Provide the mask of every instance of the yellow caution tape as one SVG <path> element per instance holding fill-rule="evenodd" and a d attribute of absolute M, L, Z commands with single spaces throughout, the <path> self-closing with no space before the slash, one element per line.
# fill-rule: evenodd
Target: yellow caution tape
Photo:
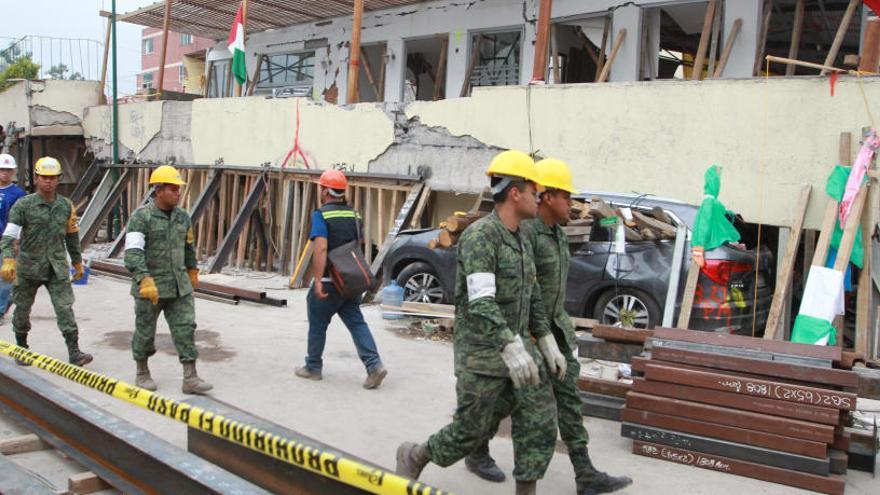
<path fill-rule="evenodd" d="M 73 381 L 97 391 L 183 423 L 191 427 L 295 466 L 374 494 L 385 495 L 452 495 L 433 487 L 335 454 L 318 447 L 296 440 L 289 439 L 200 408 L 174 400 L 124 382 L 0 340 L 0 352 L 14 359 Z"/>

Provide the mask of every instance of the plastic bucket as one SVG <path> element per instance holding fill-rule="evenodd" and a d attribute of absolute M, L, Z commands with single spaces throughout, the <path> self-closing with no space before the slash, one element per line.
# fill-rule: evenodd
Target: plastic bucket
<path fill-rule="evenodd" d="M 90 267 L 84 265 L 84 271 L 83 276 L 80 280 L 71 282 L 74 284 L 77 285 L 86 285 L 88 281 L 90 273 Z M 75 272 L 75 268 L 70 268 L 71 280 Z"/>

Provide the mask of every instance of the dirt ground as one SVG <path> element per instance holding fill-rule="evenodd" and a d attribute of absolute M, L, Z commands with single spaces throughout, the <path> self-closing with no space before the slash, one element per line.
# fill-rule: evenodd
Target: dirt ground
<path fill-rule="evenodd" d="M 401 441 L 422 441 L 451 420 L 455 405 L 452 346 L 447 339 L 424 337 L 417 332 L 399 330 L 407 323 L 383 320 L 377 306 L 365 306 L 364 310 L 389 374 L 381 389 L 369 391 L 360 388 L 365 374 L 345 327 L 335 318 L 328 333 L 323 382 L 305 381 L 294 376 L 293 369 L 302 363 L 307 341 L 306 290 L 287 291 L 284 277 L 255 274 L 205 276 L 206 280 L 262 290 L 288 300 L 288 307 L 279 308 L 242 303 L 237 306 L 197 299 L 197 342 L 201 355 L 199 370 L 202 377 L 215 385 L 212 396 L 348 452 L 393 469 L 395 448 Z M 621 493 L 749 495 L 809 493 L 797 489 L 632 455 L 630 441 L 620 437 L 620 423 L 585 417 L 584 423 L 591 435 L 590 449 L 596 466 L 611 473 L 634 477 L 634 485 Z M 134 326 L 133 305 L 127 282 L 93 274 L 87 286 L 75 286 L 75 309 L 80 327 L 82 347 L 96 356 L 91 369 L 133 383 L 134 367 L 129 347 Z M 185 448 L 185 426 L 38 370 L 29 370 L 66 389 Z M 437 487 L 460 494 L 510 494 L 515 490 L 512 479 L 498 485 L 477 479 L 460 462 L 446 469 L 430 465 L 421 479 Z M 181 370 L 165 322 L 159 323 L 158 354 L 149 362 L 161 393 L 173 398 L 186 398 L 180 391 Z M 66 359 L 66 353 L 47 294 L 42 290 L 33 309 L 31 347 L 37 351 Z M 574 494 L 573 474 L 566 455 L 558 452 L 538 489 L 543 494 Z M 866 473 L 850 471 L 847 477 L 847 494 L 874 495 L 880 492 L 880 482 Z M 500 466 L 509 474 L 513 465 L 509 427 L 503 429 L 490 447 Z M 0 331 L 1 338 L 13 340 L 8 321 Z"/>

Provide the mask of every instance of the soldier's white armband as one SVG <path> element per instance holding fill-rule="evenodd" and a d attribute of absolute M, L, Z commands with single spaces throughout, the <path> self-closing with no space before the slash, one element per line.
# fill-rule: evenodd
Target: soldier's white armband
<path fill-rule="evenodd" d="M 143 233 L 139 232 L 127 232 L 125 239 L 125 250 L 132 249 L 137 249 L 144 250 L 145 244 L 145 237 Z"/>
<path fill-rule="evenodd" d="M 486 297 L 494 298 L 496 293 L 495 275 L 492 273 L 473 273 L 475 274 L 468 275 L 466 280 L 468 290 L 469 302 Z"/>
<path fill-rule="evenodd" d="M 21 232 L 22 228 L 21 226 L 13 223 L 7 223 L 6 227 L 2 235 L 12 237 L 17 240 L 20 239 Z"/>

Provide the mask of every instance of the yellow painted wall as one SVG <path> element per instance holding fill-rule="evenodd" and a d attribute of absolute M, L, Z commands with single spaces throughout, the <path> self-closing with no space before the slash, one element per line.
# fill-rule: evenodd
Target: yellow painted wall
<path fill-rule="evenodd" d="M 199 94 L 204 94 L 206 81 L 205 74 L 206 64 L 204 60 L 188 56 L 184 56 L 182 62 L 186 71 L 186 77 L 183 84 L 186 93 Z"/>
<path fill-rule="evenodd" d="M 264 97 L 199 99 L 192 103 L 192 142 L 194 163 L 212 163 L 221 158 L 228 164 L 245 165 L 257 165 L 267 162 L 280 166 L 289 151 L 294 147 L 298 100 L 300 105 L 300 123 L 299 144 L 312 168 L 329 168 L 336 164 L 346 164 L 359 171 L 366 171 L 368 163 L 387 148 L 393 139 L 393 123 L 383 110 L 371 104 L 363 104 L 350 108 L 318 104 L 306 99 L 268 99 Z M 296 162 L 297 167 L 304 167 L 301 159 Z M 294 165 L 292 158 L 288 166 Z"/>
<path fill-rule="evenodd" d="M 870 124 L 857 79 L 843 77 L 837 84 L 835 97 L 831 97 L 828 78 L 813 78 L 704 81 L 663 81 L 648 83 L 592 84 L 550 87 L 477 89 L 473 97 L 409 105 L 406 114 L 430 126 L 443 126 L 454 135 L 469 135 L 485 143 L 506 148 L 529 149 L 529 120 L 527 91 L 531 91 L 531 121 L 533 149 L 566 160 L 573 168 L 576 187 L 585 190 L 639 192 L 674 198 L 698 204 L 702 200 L 703 172 L 712 164 L 724 165 L 720 199 L 731 209 L 741 212 L 748 221 L 788 225 L 802 184 L 814 185 L 808 213 L 807 228 L 818 228 L 825 205 L 824 181 L 838 158 L 839 132 L 853 132 L 855 156 L 862 127 Z M 880 79 L 863 78 L 864 90 L 875 115 L 880 115 Z"/>

